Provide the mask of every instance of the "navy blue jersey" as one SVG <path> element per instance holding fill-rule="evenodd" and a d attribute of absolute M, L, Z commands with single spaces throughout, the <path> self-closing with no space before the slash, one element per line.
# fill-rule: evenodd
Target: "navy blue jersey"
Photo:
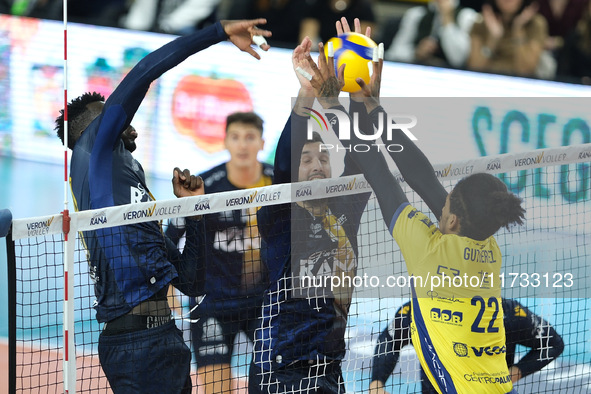
<path fill-rule="evenodd" d="M 515 365 L 520 369 L 523 377 L 527 376 L 541 369 L 559 356 L 564 348 L 563 340 L 551 325 L 543 319 L 530 311 L 516 300 L 503 298 L 502 303 L 506 340 L 505 352 L 508 367 Z M 378 380 L 385 383 L 394 370 L 399 358 L 401 348 L 411 343 L 410 331 L 411 317 L 411 305 L 410 301 L 399 308 L 389 326 L 383 330 L 379 337 L 374 353 L 372 368 L 372 381 Z M 517 344 L 530 348 L 529 352 L 515 364 L 515 357 Z M 425 375 L 423 379 L 424 392 L 435 392 Z"/>
<path fill-rule="evenodd" d="M 102 112 L 84 131 L 74 147 L 71 162 L 71 185 L 77 210 L 98 209 L 111 206 L 149 201 L 153 199 L 146 184 L 144 171 L 140 165 L 125 148 L 120 136 L 130 123 L 153 81 L 191 55 L 223 40 L 226 36 L 221 24 L 217 24 L 194 34 L 176 39 L 146 56 L 126 76 L 106 101 Z M 128 312 L 132 308 L 150 297 L 177 277 L 177 271 L 167 258 L 166 243 L 158 222 L 151 221 L 132 225 L 85 232 L 84 237 L 89 253 L 90 272 L 95 284 L 97 318 L 99 322 L 109 321 Z"/>
<path fill-rule="evenodd" d="M 255 344 L 255 364 L 264 370 L 273 370 L 297 360 L 314 360 L 318 357 L 333 360 L 341 360 L 345 353 L 344 337 L 350 300 L 345 297 L 296 297 L 292 291 L 292 268 L 304 265 L 318 268 L 326 265 L 333 267 L 342 262 L 340 252 L 350 255 L 354 274 L 358 250 L 357 235 L 360 219 L 370 194 L 364 193 L 353 196 L 328 198 L 326 213 L 316 217 L 308 210 L 296 204 L 286 204 L 263 207 L 258 212 L 258 224 L 262 240 L 261 257 L 269 272 L 270 285 L 264 296 L 260 328 L 256 331 Z M 305 132 L 306 118 L 293 114 L 287 122 L 277 145 L 274 183 L 291 182 L 292 167 L 297 174 L 302 149 L 305 143 Z M 346 155 L 344 176 L 359 172 Z M 330 230 L 337 222 L 342 235 L 338 238 Z M 299 129 L 292 137 L 292 127 Z"/>

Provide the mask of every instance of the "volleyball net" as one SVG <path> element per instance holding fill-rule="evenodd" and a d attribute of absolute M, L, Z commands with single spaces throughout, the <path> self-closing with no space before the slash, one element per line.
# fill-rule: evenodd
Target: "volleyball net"
<path fill-rule="evenodd" d="M 68 240 L 64 235 L 64 218 L 63 214 L 13 220 L 7 239 L 9 274 L 9 313 L 10 387 L 16 392 L 110 392 L 98 359 L 98 339 L 103 326 L 95 319 L 95 298 L 86 249 L 79 236 L 81 232 L 102 232 L 115 227 L 159 221 L 165 230 L 168 222 L 198 214 L 221 218 L 239 211 L 246 221 L 260 207 L 294 203 L 308 199 L 326 199 L 346 195 L 355 196 L 372 191 L 361 175 L 279 185 L 180 199 L 157 201 L 72 213 L 66 223 L 69 227 Z M 541 343 L 537 348 L 540 358 L 547 357 L 549 342 L 542 325 L 551 325 L 566 345 L 562 354 L 543 369 L 522 379 L 515 387 L 520 392 L 587 392 L 591 388 L 590 345 L 591 303 L 589 299 L 591 218 L 591 143 L 573 146 L 486 157 L 434 166 L 438 177 L 448 191 L 464 176 L 479 172 L 495 173 L 515 193 L 522 197 L 527 211 L 525 225 L 497 232 L 496 239 L 503 253 L 502 293 L 504 298 L 517 300 L 544 322 L 532 336 Z M 374 355 L 385 350 L 376 346 L 379 335 L 391 326 L 397 311 L 410 297 L 406 268 L 398 247 L 385 226 L 376 199 L 372 194 L 361 216 L 358 237 L 359 246 L 349 311 L 343 336 L 347 348 L 342 367 L 347 392 L 367 392 L 371 382 Z M 421 392 L 420 368 L 412 347 L 404 336 L 392 335 L 400 343 L 396 350 L 399 358 L 385 388 L 391 392 Z M 199 376 L 191 332 L 197 324 L 189 309 L 200 303 L 176 291 L 169 295 L 176 323 L 193 353 L 192 370 L 194 388 L 204 380 Z M 253 347 L 246 335 L 240 334 L 235 340 L 231 365 L 233 387 L 245 393 Z M 261 246 L 257 235 L 234 232 L 231 244 L 246 256 L 242 273 L 253 273 Z M 215 320 L 202 321 L 199 335 L 212 337 L 223 336 Z M 427 214 L 427 208 L 398 175 L 412 204 Z M 529 351 L 531 347 L 517 345 L 515 353 L 515 363 Z M 240 320 L 228 322 L 240 326 Z"/>

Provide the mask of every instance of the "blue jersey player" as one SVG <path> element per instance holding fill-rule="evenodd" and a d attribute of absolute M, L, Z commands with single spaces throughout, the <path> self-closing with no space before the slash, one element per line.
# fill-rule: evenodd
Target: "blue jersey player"
<path fill-rule="evenodd" d="M 201 385 L 206 394 L 229 393 L 232 387 L 231 360 L 235 339 L 242 330 L 252 342 L 258 318 L 266 277 L 266 273 L 260 261 L 260 242 L 256 218 L 256 208 L 225 211 L 204 216 L 206 272 L 205 289 L 206 296 L 195 309 L 196 299 L 191 298 L 191 337 Z M 238 112 L 227 115 L 224 145 L 230 156 L 230 160 L 214 167 L 200 175 L 203 180 L 206 194 L 272 185 L 273 167 L 257 160 L 258 153 L 264 148 L 263 131 L 263 120 L 254 112 Z M 176 244 L 185 231 L 182 218 L 170 223 L 166 232 Z"/>
<path fill-rule="evenodd" d="M 305 268 L 315 277 L 337 272 L 345 276 L 356 275 L 358 249 L 357 234 L 361 217 L 369 197 L 369 192 L 353 196 L 337 196 L 324 199 L 264 207 L 258 211 L 258 225 L 262 239 L 261 256 L 269 274 L 269 285 L 263 297 L 262 314 L 255 334 L 254 359 L 249 376 L 249 393 L 328 393 L 345 392 L 341 370 L 341 361 L 345 354 L 345 333 L 352 292 L 351 288 L 343 287 L 332 293 L 306 293 L 306 289 L 298 288 L 299 273 Z M 283 130 L 277 145 L 274 170 L 274 184 L 296 181 L 312 181 L 331 177 L 332 171 L 329 152 L 320 149 L 323 140 L 317 132 L 311 140 L 306 139 L 307 109 L 314 103 L 313 91 L 309 82 L 298 74 L 301 86 L 294 109 Z M 311 41 L 307 39 L 295 49 L 293 56 L 295 68 L 297 59 L 311 47 Z M 357 174 L 358 169 L 346 154 L 344 175 Z"/>
<path fill-rule="evenodd" d="M 99 355 L 102 367 L 114 393 L 178 393 L 191 391 L 190 368 L 190 352 L 170 315 L 170 310 L 166 296 L 168 285 L 172 284 L 185 293 L 194 295 L 202 293 L 202 280 L 198 265 L 202 260 L 195 248 L 189 247 L 183 260 L 174 247 L 168 248 L 158 222 L 146 222 L 134 225 L 85 232 L 83 240 L 88 250 L 90 270 L 95 286 L 97 321 L 106 323 L 99 338 Z M 270 36 L 270 32 L 257 29 L 256 24 L 266 23 L 264 19 L 248 21 L 224 21 L 191 35 L 179 38 L 150 53 L 131 70 L 106 101 L 99 94 L 87 93 L 69 103 L 68 147 L 73 150 L 70 179 L 76 210 L 84 210 L 149 201 L 153 199 L 146 184 L 143 169 L 131 154 L 135 147 L 136 132 L 130 123 L 152 82 L 193 54 L 226 39 L 255 57 L 260 58 L 251 46 L 255 35 Z M 201 180 L 176 169 L 173 182 L 177 197 L 202 193 Z M 188 240 L 196 239 L 197 222 L 189 219 L 187 229 Z M 58 135 L 64 140 L 64 111 L 56 120 Z"/>

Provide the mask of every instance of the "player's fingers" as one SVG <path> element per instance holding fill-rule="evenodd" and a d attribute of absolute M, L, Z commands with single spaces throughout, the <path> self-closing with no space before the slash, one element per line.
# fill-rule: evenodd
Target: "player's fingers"
<path fill-rule="evenodd" d="M 181 177 L 182 183 L 183 183 L 185 187 L 189 184 L 191 176 L 190 170 L 186 169 L 184 170 L 183 171 Z"/>
<path fill-rule="evenodd" d="M 175 167 L 173 170 L 173 175 L 172 182 L 174 183 L 176 182 L 177 184 L 181 173 L 181 171 L 179 167 Z"/>
<path fill-rule="evenodd" d="M 322 85 L 322 83 L 318 77 L 315 76 L 310 79 L 310 83 L 315 90 L 318 91 L 321 89 Z"/>
<path fill-rule="evenodd" d="M 347 20 L 346 17 L 341 17 L 341 23 L 343 27 L 343 31 L 346 33 L 349 33 L 351 31 Z"/>
<path fill-rule="evenodd" d="M 314 76 L 320 75 L 320 71 L 317 65 L 312 58 L 310 54 L 311 53 L 307 53 L 304 58 L 304 61 L 307 62 L 308 68 L 307 72 L 311 71 L 311 74 L 316 75 Z"/>
<path fill-rule="evenodd" d="M 382 72 L 384 60 L 384 44 L 382 43 L 381 42 L 378 46 L 378 60 L 379 58 L 378 65 L 378 70 L 380 77 Z"/>
<path fill-rule="evenodd" d="M 336 28 L 337 36 L 339 36 L 343 34 L 344 33 L 341 22 L 340 21 L 336 21 Z"/>
<path fill-rule="evenodd" d="M 248 47 L 243 50 L 248 53 L 252 56 L 258 60 L 260 60 L 261 59 L 259 54 L 251 47 Z"/>
<path fill-rule="evenodd" d="M 355 32 L 361 34 L 361 24 L 359 18 L 355 18 L 354 21 L 354 26 Z"/>
<path fill-rule="evenodd" d="M 360 87 L 363 92 L 367 94 L 368 92 L 369 94 L 369 88 L 365 82 L 362 78 L 357 78 L 355 79 L 357 83 Z"/>
<path fill-rule="evenodd" d="M 203 184 L 202 179 L 200 176 L 191 176 L 190 181 L 188 187 L 189 190 L 193 191 L 199 189 L 202 185 Z"/>
<path fill-rule="evenodd" d="M 256 19 L 248 20 L 246 21 L 251 28 L 259 29 L 261 31 L 267 31 L 257 27 L 257 25 L 263 25 L 267 23 L 267 20 L 264 18 L 260 18 Z"/>
<path fill-rule="evenodd" d="M 327 45 L 327 56 L 328 54 L 327 61 L 327 66 L 330 71 L 334 70 L 334 49 L 333 44 L 332 42 L 328 42 Z"/>
<path fill-rule="evenodd" d="M 368 25 L 365 32 L 365 36 L 369 37 L 370 39 L 371 37 L 371 27 L 369 26 Z"/>
<path fill-rule="evenodd" d="M 319 53 L 317 63 L 318 61 L 318 66 L 319 70 L 322 74 L 322 75 L 325 79 L 329 76 L 332 75 L 331 71 L 328 67 L 327 60 L 324 51 L 324 45 L 321 41 L 318 45 L 318 47 Z"/>
<path fill-rule="evenodd" d="M 341 88 L 343 87 L 345 83 L 344 79 L 344 75 L 346 64 L 342 64 L 337 71 L 337 78 L 339 82 Z"/>

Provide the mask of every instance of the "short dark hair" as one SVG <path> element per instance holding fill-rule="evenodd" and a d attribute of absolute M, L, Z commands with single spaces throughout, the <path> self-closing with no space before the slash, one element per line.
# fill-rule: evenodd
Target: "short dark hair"
<path fill-rule="evenodd" d="M 314 143 L 321 142 L 319 143 L 324 143 L 324 142 L 321 136 L 318 132 L 314 131 L 312 133 L 312 139 L 310 140 L 306 140 L 305 144 Z"/>
<path fill-rule="evenodd" d="M 68 117 L 68 148 L 73 149 L 78 139 L 84 130 L 97 115 L 87 108 L 88 104 L 95 102 L 100 102 L 105 101 L 104 96 L 96 92 L 87 92 L 74 99 L 67 105 Z M 55 130 L 63 145 L 64 142 L 64 110 L 62 109 L 59 116 L 55 120 Z"/>
<path fill-rule="evenodd" d="M 502 227 L 508 228 L 512 223 L 523 224 L 525 210 L 521 205 L 522 199 L 512 193 L 508 192 L 506 185 L 498 178 L 490 174 L 482 173 L 476 173 L 459 181 L 450 194 L 450 212 L 458 216 L 460 224 L 460 235 L 481 241 L 493 235 Z"/>
<path fill-rule="evenodd" d="M 263 125 L 264 121 L 260 116 L 253 112 L 236 112 L 227 116 L 226 121 L 226 127 L 225 131 L 227 132 L 229 127 L 232 123 L 242 123 L 254 126 L 257 130 L 261 131 L 261 137 L 263 133 Z"/>

